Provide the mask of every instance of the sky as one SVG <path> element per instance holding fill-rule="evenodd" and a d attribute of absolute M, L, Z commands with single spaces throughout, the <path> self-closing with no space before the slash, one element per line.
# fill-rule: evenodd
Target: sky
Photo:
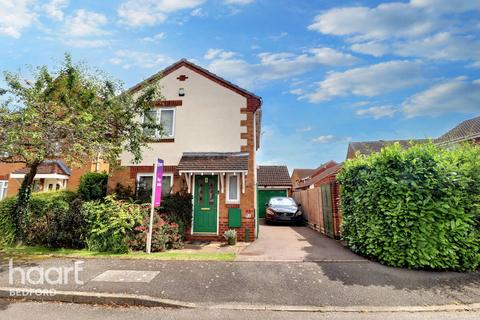
<path fill-rule="evenodd" d="M 480 0 L 343 1 L 327 0 L 162 0 L 70 1 L 0 0 L 0 70 L 19 72 L 28 77 L 28 66 L 46 65 L 53 67 L 61 62 L 65 52 L 71 53 L 74 59 L 103 70 L 130 87 L 183 57 L 261 96 L 263 100 L 262 140 L 258 158 L 258 164 L 285 164 L 290 168 L 314 168 L 329 160 L 344 161 L 349 141 L 405 139 L 438 137 L 462 121 L 480 115 Z"/>

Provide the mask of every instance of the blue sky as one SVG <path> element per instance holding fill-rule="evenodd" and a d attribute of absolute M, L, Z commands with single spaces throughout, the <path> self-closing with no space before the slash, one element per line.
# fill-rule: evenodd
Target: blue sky
<path fill-rule="evenodd" d="M 463 120 L 480 115 L 480 0 L 345 1 L 281 0 L 174 0 L 71 1 L 0 0 L 0 69 L 28 73 L 26 65 L 55 65 L 61 60 L 64 52 L 70 52 L 76 60 L 86 61 L 90 66 L 99 68 L 122 81 L 129 87 L 181 58 L 186 58 L 260 95 L 264 99 L 263 112 L 262 146 L 258 162 L 265 164 L 286 164 L 291 169 L 295 167 L 315 167 L 331 159 L 341 161 L 345 158 L 348 141 L 437 137 Z"/>

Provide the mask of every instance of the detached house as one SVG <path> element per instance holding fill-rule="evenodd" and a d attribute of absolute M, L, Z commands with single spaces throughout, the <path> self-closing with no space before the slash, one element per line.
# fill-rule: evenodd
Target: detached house
<path fill-rule="evenodd" d="M 153 118 L 164 126 L 165 135 L 159 136 L 157 132 L 151 132 L 152 140 L 143 151 L 143 161 L 139 164 L 132 164 L 132 155 L 126 152 L 121 155 L 120 167 L 112 172 L 109 181 L 109 189 L 113 190 L 117 183 L 148 195 L 152 187 L 153 165 L 158 157 L 164 161 L 163 193 L 183 191 L 193 194 L 193 216 L 192 227 L 187 236 L 191 239 L 221 240 L 223 232 L 231 228 L 236 228 L 239 241 L 253 241 L 256 229 L 256 152 L 259 148 L 261 119 L 261 98 L 186 60 L 181 60 L 133 87 L 130 92 L 140 92 L 146 83 L 159 83 L 165 100 L 155 102 L 147 119 Z"/>

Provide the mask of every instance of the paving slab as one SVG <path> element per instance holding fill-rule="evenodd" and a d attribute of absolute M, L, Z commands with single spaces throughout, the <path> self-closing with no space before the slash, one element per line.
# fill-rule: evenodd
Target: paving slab
<path fill-rule="evenodd" d="M 149 283 L 161 272 L 157 271 L 146 271 L 124 270 L 107 270 L 94 278 L 90 281 L 105 282 L 136 282 Z"/>

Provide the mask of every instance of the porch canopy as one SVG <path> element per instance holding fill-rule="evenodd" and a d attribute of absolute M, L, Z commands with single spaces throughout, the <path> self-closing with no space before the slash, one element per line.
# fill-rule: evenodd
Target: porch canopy
<path fill-rule="evenodd" d="M 245 177 L 248 173 L 248 168 L 249 154 L 245 152 L 184 152 L 178 166 L 179 173 L 184 175 L 187 183 L 188 191 L 190 194 L 192 187 L 192 177 L 195 175 L 218 175 L 220 183 L 219 188 L 223 194 L 225 187 L 225 182 L 224 178 L 226 174 L 240 175 L 242 180 L 242 193 L 245 193 Z"/>
<path fill-rule="evenodd" d="M 46 160 L 41 163 L 37 169 L 37 172 L 34 179 L 59 179 L 68 180 L 71 174 L 71 171 L 62 160 Z M 10 175 L 10 178 L 23 179 L 25 175 L 31 170 L 25 166 L 24 168 L 13 171 Z"/>

